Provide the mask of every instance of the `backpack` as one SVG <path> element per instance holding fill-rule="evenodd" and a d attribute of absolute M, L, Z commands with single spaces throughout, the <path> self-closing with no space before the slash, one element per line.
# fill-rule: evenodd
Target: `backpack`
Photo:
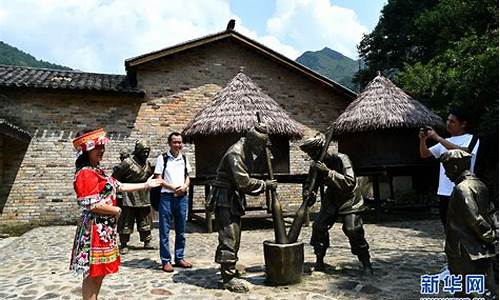
<path fill-rule="evenodd" d="M 473 136 L 470 143 L 469 142 L 468 151 L 471 155 L 479 139 L 477 135 L 473 135 Z M 476 163 L 472 171 L 475 173 L 475 171 L 477 164 L 478 160 L 477 156 L 478 156 L 477 154 L 479 154 L 479 149 L 477 153 L 476 152 Z"/>
<path fill-rule="evenodd" d="M 161 197 L 161 192 L 162 186 L 157 187 L 153 188 L 150 191 L 150 203 L 154 210 L 159 211 L 159 205 Z M 162 154 L 163 158 L 163 162 L 164 162 L 161 176 L 163 180 L 163 178 L 167 164 L 168 160 L 168 156 L 167 152 Z M 184 154 L 182 154 L 182 156 L 185 166 L 184 172 L 185 174 L 185 178 L 187 175 L 187 171 L 186 158 Z"/>

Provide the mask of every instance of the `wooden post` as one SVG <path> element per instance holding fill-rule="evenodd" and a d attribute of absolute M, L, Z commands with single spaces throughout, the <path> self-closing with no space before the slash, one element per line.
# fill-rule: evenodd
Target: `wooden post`
<path fill-rule="evenodd" d="M 288 243 L 288 239 L 286 233 L 281 203 L 280 203 L 276 189 L 271 190 L 266 192 L 270 194 L 269 197 L 271 200 L 273 223 L 275 235 L 275 243 L 280 244 L 284 244 Z M 265 146 L 265 154 L 267 165 L 268 174 L 270 180 L 274 180 L 274 174 L 272 164 L 271 142 L 272 141 L 268 140 Z M 258 122 L 261 122 L 260 114 L 257 111 L 257 118 Z"/>
<path fill-rule="evenodd" d="M 205 186 L 204 192 L 205 190 L 205 216 L 206 220 L 207 230 L 208 233 L 212 233 L 213 232 L 212 219 L 212 213 L 207 210 L 206 208 L 209 200 L 208 198 L 210 190 L 210 186 L 211 185 L 207 184 Z"/>
<path fill-rule="evenodd" d="M 193 210 L 194 192 L 194 185 L 191 179 L 190 182 L 188 194 L 188 221 L 192 221 L 193 217 Z"/>
<path fill-rule="evenodd" d="M 378 175 L 373 175 L 372 178 L 373 193 L 374 197 L 376 212 L 376 222 L 379 223 L 381 218 L 381 201 L 380 197 L 379 180 Z"/>

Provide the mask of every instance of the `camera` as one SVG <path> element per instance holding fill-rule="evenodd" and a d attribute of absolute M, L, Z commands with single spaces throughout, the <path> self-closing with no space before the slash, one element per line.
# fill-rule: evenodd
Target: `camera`
<path fill-rule="evenodd" d="M 420 128 L 420 131 L 424 132 L 425 133 L 426 133 L 431 130 L 432 130 L 432 127 L 428 126 L 424 126 Z"/>

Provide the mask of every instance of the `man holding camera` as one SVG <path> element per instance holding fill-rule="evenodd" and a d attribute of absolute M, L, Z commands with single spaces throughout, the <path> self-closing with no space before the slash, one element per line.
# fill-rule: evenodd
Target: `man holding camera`
<path fill-rule="evenodd" d="M 427 158 L 432 156 L 437 159 L 449 150 L 458 149 L 466 151 L 472 154 L 470 170 L 473 172 L 479 144 L 479 140 L 472 135 L 466 132 L 468 128 L 468 119 L 465 112 L 458 108 L 452 108 L 447 119 L 446 126 L 446 130 L 451 136 L 445 139 L 440 136 L 430 127 L 421 128 L 419 133 L 420 147 L 419 145 L 421 158 Z M 447 213 L 449 200 L 455 184 L 449 180 L 441 162 L 440 166 L 439 183 L 437 194 L 440 200 L 439 207 L 441 221 L 446 228 Z M 429 148 L 426 143 L 427 139 L 432 139 L 438 143 Z"/>

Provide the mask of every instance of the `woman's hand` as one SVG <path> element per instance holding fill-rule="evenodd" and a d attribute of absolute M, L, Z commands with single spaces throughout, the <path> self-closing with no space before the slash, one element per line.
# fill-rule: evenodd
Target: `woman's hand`
<path fill-rule="evenodd" d="M 150 189 L 156 187 L 161 186 L 163 182 L 163 179 L 159 178 L 154 178 L 150 177 L 145 184 L 145 189 Z"/>
<path fill-rule="evenodd" d="M 122 209 L 119 207 L 113 207 L 115 208 L 115 212 L 114 214 L 116 218 L 119 218 L 120 214 L 121 216 Z"/>

